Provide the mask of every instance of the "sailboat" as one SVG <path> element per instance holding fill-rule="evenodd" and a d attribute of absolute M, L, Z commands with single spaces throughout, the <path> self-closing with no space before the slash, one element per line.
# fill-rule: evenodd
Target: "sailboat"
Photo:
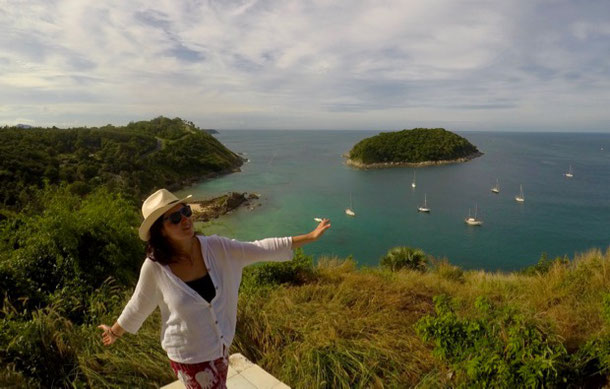
<path fill-rule="evenodd" d="M 519 202 L 523 203 L 525 200 L 524 196 L 523 191 L 522 185 L 520 185 L 520 194 L 516 196 L 515 195 L 515 199 L 518 203 Z"/>
<path fill-rule="evenodd" d="M 568 172 L 564 173 L 565 177 L 569 178 L 573 178 L 572 166 L 570 164 Z"/>
<path fill-rule="evenodd" d="M 496 194 L 497 194 L 501 191 L 500 190 L 498 179 L 496 180 L 496 184 L 495 186 L 491 188 L 491 191 Z"/>
<path fill-rule="evenodd" d="M 477 219 L 477 205 L 475 202 L 475 210 L 474 217 L 471 217 L 470 210 L 469 208 L 469 214 L 467 218 L 465 219 L 465 223 L 469 225 L 476 226 L 480 226 L 483 224 L 482 220 Z"/>
<path fill-rule="evenodd" d="M 427 198 L 425 193 L 424 200 L 424 205 L 418 207 L 418 211 L 421 212 L 429 213 L 430 212 L 430 208 L 427 207 Z"/>
<path fill-rule="evenodd" d="M 350 207 L 345 209 L 345 213 L 349 216 L 356 216 L 355 212 L 353 211 L 352 196 L 350 192 Z"/>
<path fill-rule="evenodd" d="M 414 170 L 414 172 L 413 179 L 411 185 L 412 188 L 415 188 L 416 186 L 416 174 Z"/>

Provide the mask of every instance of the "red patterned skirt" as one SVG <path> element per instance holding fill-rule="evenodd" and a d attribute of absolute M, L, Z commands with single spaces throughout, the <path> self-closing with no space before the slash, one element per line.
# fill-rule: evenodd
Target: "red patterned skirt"
<path fill-rule="evenodd" d="M 226 384 L 228 369 L 228 356 L 225 356 L 212 361 L 193 364 L 187 364 L 170 361 L 171 366 L 177 377 L 184 385 L 188 389 L 226 389 Z"/>

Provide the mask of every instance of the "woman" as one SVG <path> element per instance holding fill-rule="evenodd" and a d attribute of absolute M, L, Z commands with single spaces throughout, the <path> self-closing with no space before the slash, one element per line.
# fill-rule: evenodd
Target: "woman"
<path fill-rule="evenodd" d="M 311 233 L 294 237 L 270 238 L 252 242 L 241 242 L 214 235 L 209 237 L 196 235 L 191 218 L 192 212 L 186 201 L 191 195 L 181 200 L 165 189 L 160 189 L 144 201 L 142 208 L 144 219 L 139 229 L 139 237 L 147 243 L 147 257 L 142 266 L 139 279 L 132 297 L 117 320 L 111 327 L 103 324 L 98 327 L 103 330 L 102 339 L 105 346 L 111 345 L 126 332 L 135 334 L 156 307 L 160 307 L 162 326 L 161 331 L 162 347 L 167 353 L 174 372 L 187 388 L 225 387 L 228 365 L 228 352 L 235 333 L 237 312 L 238 291 L 243 268 L 252 263 L 263 261 L 286 261 L 292 259 L 292 250 L 319 239 L 330 226 L 330 221 L 324 218 Z"/>

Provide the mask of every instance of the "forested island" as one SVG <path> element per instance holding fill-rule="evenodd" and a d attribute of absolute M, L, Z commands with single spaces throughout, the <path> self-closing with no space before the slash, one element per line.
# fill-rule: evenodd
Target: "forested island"
<path fill-rule="evenodd" d="M 482 155 L 480 151 L 466 139 L 454 133 L 441 128 L 428 129 L 424 128 L 415 128 L 415 129 L 392 132 L 383 132 L 375 136 L 364 139 L 357 143 L 347 154 L 347 164 L 359 168 L 378 168 L 402 166 L 420 166 L 463 162 Z"/>
<path fill-rule="evenodd" d="M 42 188 L 44 181 L 51 185 L 59 183 L 67 184 L 72 192 L 83 195 L 100 186 L 126 193 L 140 199 L 155 188 L 165 187 L 171 190 L 180 188 L 204 178 L 238 170 L 244 159 L 228 149 L 208 132 L 197 127 L 192 122 L 176 118 L 158 117 L 152 120 L 132 122 L 124 126 L 85 127 L 64 129 L 35 127 L 31 128 L 9 127 L 0 128 L 0 208 L 12 208 L 27 203 L 32 188 Z"/>

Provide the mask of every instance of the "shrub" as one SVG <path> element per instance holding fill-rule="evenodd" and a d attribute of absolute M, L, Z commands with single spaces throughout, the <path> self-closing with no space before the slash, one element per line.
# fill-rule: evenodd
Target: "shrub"
<path fill-rule="evenodd" d="M 427 256 L 421 249 L 414 249 L 409 247 L 401 246 L 390 249 L 384 257 L 382 257 L 380 262 L 381 266 L 392 271 L 397 271 L 404 268 L 413 270 L 422 271 L 426 270 L 428 261 Z"/>
<path fill-rule="evenodd" d="M 105 188 L 99 188 L 83 199 L 73 194 L 66 187 L 54 188 L 48 187 L 37 194 L 38 206 L 43 206 L 41 211 L 31 209 L 20 217 L 20 224 L 7 221 L 2 223 L 15 225 L 16 229 L 9 232 L 11 236 L 4 239 L 5 243 L 17 246 L 3 260 L 4 265 L 12 269 L 0 272 L 3 278 L 17 280 L 23 285 L 34 284 L 25 290 L 38 290 L 42 293 L 52 293 L 63 288 L 78 295 L 85 294 L 100 286 L 110 275 L 123 282 L 131 281 L 135 277 L 143 252 L 143 247 L 137 236 L 133 226 L 138 224 L 139 218 L 135 209 L 130 203 L 119 195 L 110 194 Z M 11 288 L 0 280 L 1 292 L 12 294 Z"/>
<path fill-rule="evenodd" d="M 139 219 L 136 208 L 122 197 L 100 187 L 83 199 L 73 194 L 66 186 L 45 188 L 35 195 L 37 201 L 24 209 L 22 214 L 0 222 L 0 230 L 3 234 L 0 245 L 0 287 L 0 365 L 12 367 L 0 372 L 0 384 L 23 381 L 32 382 L 28 387 L 81 387 L 79 361 L 78 324 L 96 323 L 102 315 L 119 304 L 118 289 L 108 278 L 113 276 L 122 286 L 135 278 L 144 250 L 133 226 L 138 224 Z"/>
<path fill-rule="evenodd" d="M 451 264 L 446 260 L 442 260 L 436 264 L 434 271 L 442 278 L 448 280 L 462 283 L 465 281 L 464 276 L 464 271 L 459 267 Z"/>
<path fill-rule="evenodd" d="M 565 385 L 572 375 L 567 350 L 556 336 L 548 331 L 542 323 L 527 319 L 510 307 L 495 308 L 488 299 L 483 297 L 476 298 L 475 306 L 478 318 L 459 318 L 453 310 L 450 300 L 445 296 L 438 296 L 434 298 L 436 314 L 423 317 L 416 325 L 416 331 L 424 341 L 433 342 L 435 355 L 448 362 L 455 371 L 457 384 L 461 387 L 543 387 Z"/>
<path fill-rule="evenodd" d="M 312 280 L 315 276 L 315 272 L 313 264 L 313 256 L 306 255 L 302 249 L 295 249 L 293 260 L 285 262 L 277 262 L 263 263 L 246 268 L 244 274 L 244 284 L 252 286 L 259 286 L 285 284 L 300 285 Z"/>
<path fill-rule="evenodd" d="M 571 261 L 566 257 L 556 257 L 552 259 L 548 257 L 546 253 L 542 253 L 541 257 L 536 265 L 529 266 L 521 270 L 520 273 L 527 275 L 545 274 L 549 272 L 553 265 L 566 265 Z"/>
<path fill-rule="evenodd" d="M 12 364 L 23 376 L 35 379 L 43 387 L 68 387 L 77 384 L 78 366 L 77 352 L 73 344 L 72 323 L 58 314 L 53 308 L 35 311 L 32 315 L 31 320 L 22 321 L 14 317 L 8 317 L 0 321 L 0 341 L 2 345 L 0 353 L 0 359 L 3 363 Z"/>
<path fill-rule="evenodd" d="M 34 380 L 25 376 L 21 372 L 17 371 L 14 364 L 10 364 L 3 367 L 0 371 L 0 388 L 32 388 L 38 386 Z"/>
<path fill-rule="evenodd" d="M 610 293 L 604 293 L 602 297 L 602 316 L 604 320 L 607 325 L 610 325 Z"/>

